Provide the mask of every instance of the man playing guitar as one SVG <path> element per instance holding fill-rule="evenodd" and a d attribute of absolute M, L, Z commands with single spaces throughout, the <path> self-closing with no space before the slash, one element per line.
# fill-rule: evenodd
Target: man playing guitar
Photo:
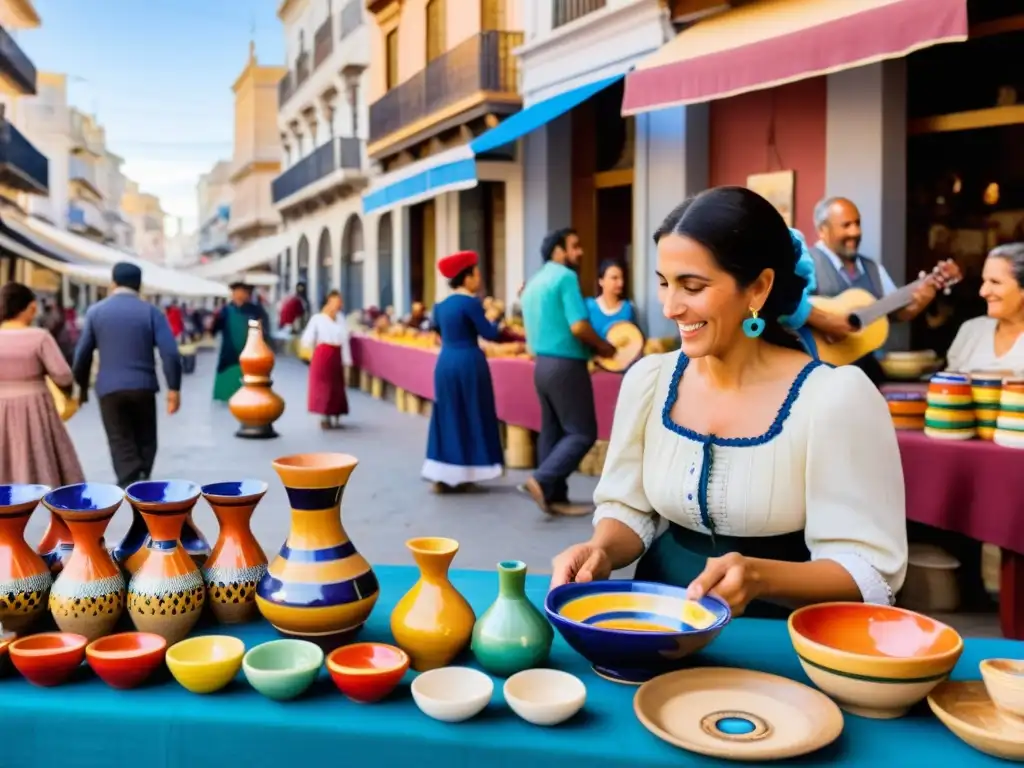
<path fill-rule="evenodd" d="M 898 291 L 897 286 L 881 263 L 858 252 L 862 237 L 860 212 L 850 200 L 840 197 L 828 197 L 819 202 L 814 208 L 814 220 L 820 240 L 809 250 L 815 263 L 816 295 L 832 298 L 851 288 L 859 288 L 869 292 L 878 300 Z M 920 283 L 914 292 L 910 303 L 893 314 L 893 319 L 903 322 L 911 321 L 929 305 L 948 282 L 955 282 L 962 278 L 958 267 L 954 262 L 947 262 L 930 278 Z M 845 317 L 816 308 L 808 318 L 807 323 L 833 340 L 842 339 L 854 330 Z M 855 363 L 878 385 L 884 378 L 880 363 L 874 355 L 867 355 Z"/>

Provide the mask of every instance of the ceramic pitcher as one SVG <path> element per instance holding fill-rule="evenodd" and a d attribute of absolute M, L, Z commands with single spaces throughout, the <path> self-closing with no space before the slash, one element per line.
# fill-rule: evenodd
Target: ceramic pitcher
<path fill-rule="evenodd" d="M 170 645 L 185 638 L 199 619 L 205 602 L 206 589 L 199 569 L 180 541 L 183 525 L 201 494 L 200 486 L 187 481 L 171 480 L 167 481 L 142 481 L 131 484 L 124 493 L 132 505 L 141 513 L 149 532 L 147 554 L 129 583 L 127 605 L 131 619 L 137 630 L 162 635 Z"/>
<path fill-rule="evenodd" d="M 418 672 L 446 666 L 469 645 L 476 617 L 471 606 L 450 582 L 447 573 L 460 545 L 456 540 L 440 537 L 411 538 L 406 544 L 420 570 L 420 579 L 397 604 L 391 616 L 391 630 L 397 644 L 410 656 L 412 668 Z"/>
<path fill-rule="evenodd" d="M 42 498 L 44 506 L 59 516 L 67 526 L 73 539 L 72 554 L 54 582 L 49 597 L 49 608 L 60 630 L 85 636 L 91 641 L 110 633 L 117 623 L 125 607 L 125 582 L 121 571 L 111 558 L 104 544 L 103 536 L 110 521 L 124 500 L 124 492 L 116 485 L 96 483 L 81 483 L 55 489 Z"/>
<path fill-rule="evenodd" d="M 222 623 L 229 624 L 249 621 L 257 615 L 256 598 L 256 586 L 267 570 L 267 557 L 251 531 L 250 520 L 256 508 L 268 489 L 267 483 L 256 480 L 245 480 L 237 482 L 222 482 L 202 486 L 202 495 L 210 505 L 220 525 L 219 535 L 209 558 L 202 569 L 202 574 L 207 587 L 207 600 L 216 619 Z"/>
<path fill-rule="evenodd" d="M 476 659 L 484 669 L 496 675 L 505 676 L 542 665 L 548 659 L 553 639 L 553 630 L 548 621 L 526 596 L 525 588 L 527 568 L 523 561 L 503 561 L 497 564 L 498 582 L 498 597 L 476 623 L 473 631 L 471 648 Z"/>
<path fill-rule="evenodd" d="M 15 484 L 0 486 L 0 628 L 23 634 L 47 611 L 49 594 L 52 584 L 50 569 L 41 557 L 29 546 L 24 537 L 25 529 L 31 515 L 44 495 L 50 491 L 49 487 L 41 485 Z"/>
<path fill-rule="evenodd" d="M 280 632 L 314 641 L 328 647 L 341 643 L 366 622 L 380 594 L 377 577 L 364 557 L 360 555 L 343 527 L 341 505 L 344 490 L 358 461 L 354 456 L 334 453 L 314 453 L 288 456 L 275 460 L 272 465 L 286 488 L 291 508 L 291 527 L 286 541 L 257 586 L 256 600 L 259 611 Z"/>

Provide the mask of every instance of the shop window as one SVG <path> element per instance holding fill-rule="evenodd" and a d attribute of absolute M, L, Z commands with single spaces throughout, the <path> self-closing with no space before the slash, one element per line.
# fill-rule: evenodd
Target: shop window
<path fill-rule="evenodd" d="M 429 62 L 441 56 L 445 51 L 446 34 L 445 23 L 445 0 L 429 0 L 426 7 L 426 58 Z"/>

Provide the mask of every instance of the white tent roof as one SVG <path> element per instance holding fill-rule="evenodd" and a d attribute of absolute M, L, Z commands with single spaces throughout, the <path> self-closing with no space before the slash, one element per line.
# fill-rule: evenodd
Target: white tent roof
<path fill-rule="evenodd" d="M 227 279 L 242 275 L 250 270 L 269 264 L 287 247 L 288 237 L 285 233 L 277 233 L 257 240 L 215 261 L 192 268 L 190 274 L 209 279 Z"/>
<path fill-rule="evenodd" d="M 109 268 L 65 262 L 49 256 L 16 240 L 0 231 L 0 246 L 13 254 L 79 282 L 95 285 L 109 285 L 111 276 Z"/>
<path fill-rule="evenodd" d="M 98 266 L 103 265 L 107 266 L 105 284 L 110 282 L 110 267 L 119 262 L 130 262 L 140 267 L 143 275 L 143 292 L 148 293 L 194 298 L 228 296 L 230 291 L 223 284 L 184 272 L 162 267 L 116 249 L 75 235 L 35 218 L 28 218 L 23 221 L 6 220 L 13 230 L 24 229 L 30 231 L 25 234 L 45 245 L 47 241 L 78 256 Z"/>

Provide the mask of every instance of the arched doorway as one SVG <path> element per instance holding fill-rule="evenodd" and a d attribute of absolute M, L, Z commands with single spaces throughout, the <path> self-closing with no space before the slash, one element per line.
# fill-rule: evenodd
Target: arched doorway
<path fill-rule="evenodd" d="M 331 249 L 330 236 L 328 228 L 324 227 L 319 237 L 317 253 L 317 285 L 318 307 L 322 305 L 326 298 L 328 292 L 334 287 L 332 277 L 333 255 Z"/>
<path fill-rule="evenodd" d="M 358 215 L 354 214 L 349 217 L 344 229 L 342 240 L 342 289 L 346 312 L 362 309 L 364 304 L 363 299 L 363 279 L 364 245 L 363 228 L 361 220 Z"/>
<path fill-rule="evenodd" d="M 308 238 L 304 234 L 300 239 L 297 248 L 297 283 L 303 283 L 307 290 L 307 297 L 311 298 L 308 293 L 309 287 L 309 254 L 310 248 Z"/>
<path fill-rule="evenodd" d="M 394 304 L 393 271 L 393 238 L 392 219 L 390 212 L 385 214 L 380 218 L 378 226 L 378 260 L 379 306 L 382 311 Z"/>

